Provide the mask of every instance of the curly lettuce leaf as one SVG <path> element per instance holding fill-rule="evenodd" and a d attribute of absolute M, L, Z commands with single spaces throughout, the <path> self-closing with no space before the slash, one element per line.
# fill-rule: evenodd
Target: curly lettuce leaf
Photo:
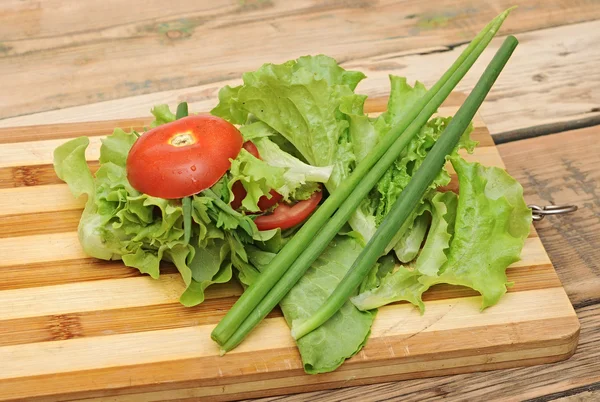
<path fill-rule="evenodd" d="M 363 160 L 374 147 L 377 143 L 389 130 L 390 126 L 382 116 L 376 118 L 372 118 L 364 114 L 364 104 L 367 98 L 366 96 L 359 95 L 352 97 L 344 97 L 340 105 L 340 111 L 345 114 L 349 122 L 349 131 L 352 147 L 352 151 L 355 157 L 357 163 Z"/>
<path fill-rule="evenodd" d="M 419 281 L 420 274 L 412 268 L 408 268 L 404 266 L 396 266 L 392 272 L 381 278 L 379 286 L 361 293 L 351 298 L 351 302 L 361 311 L 368 311 L 394 302 L 407 301 L 418 307 L 423 313 L 424 307 L 422 299 L 423 292 L 428 288 Z"/>
<path fill-rule="evenodd" d="M 400 261 L 406 263 L 411 261 L 416 257 L 420 250 L 424 239 L 429 227 L 430 222 L 430 218 L 426 212 L 415 217 L 411 223 L 410 221 L 410 228 L 398 231 L 401 235 L 399 240 L 393 245 L 395 254 Z"/>
<path fill-rule="evenodd" d="M 227 250 L 245 257 L 242 242 L 257 237 L 268 239 L 274 235 L 259 232 L 251 219 L 235 211 L 217 196 L 213 198 L 202 195 L 195 195 L 192 200 L 193 240 L 189 245 L 184 240 L 182 205 L 176 200 L 167 200 L 142 194 L 132 188 L 127 179 L 126 162 L 129 150 L 137 138 L 136 134 L 116 129 L 112 135 L 103 140 L 100 152 L 100 167 L 94 176 L 89 169 L 85 157 L 85 151 L 90 141 L 84 137 L 67 142 L 54 151 L 54 162 L 57 175 L 67 183 L 75 196 L 87 193 L 88 199 L 78 227 L 79 239 L 83 249 L 88 255 L 105 260 L 120 259 L 127 265 L 155 278 L 159 278 L 161 261 L 168 261 L 174 264 L 180 273 L 187 290 L 181 300 L 186 305 L 194 305 L 204 301 L 204 289 L 211 284 L 228 280 L 231 276 L 230 256 L 219 266 L 212 265 L 206 249 L 226 238 L 225 232 L 241 232 L 236 238 L 235 247 L 229 247 L 234 241 L 229 241 Z"/>
<path fill-rule="evenodd" d="M 239 92 L 242 86 L 232 87 L 228 85 L 219 90 L 218 96 L 219 100 L 219 104 L 211 110 L 211 114 L 218 116 L 235 124 L 241 125 L 247 122 L 248 118 L 248 111 L 240 107 L 238 100 L 237 100 Z"/>
<path fill-rule="evenodd" d="M 94 179 L 86 160 L 85 156 L 85 152 L 89 144 L 89 137 L 79 137 L 57 147 L 54 151 L 54 165 L 57 176 L 62 180 L 66 182 L 73 196 L 77 198 L 84 194 L 88 195 L 88 203 L 93 202 L 95 188 Z"/>
<path fill-rule="evenodd" d="M 256 71 L 243 74 L 243 85 L 235 88 L 225 88 L 219 95 L 219 105 L 210 112 L 238 124 L 246 123 L 238 116 L 251 114 L 253 118 L 266 124 L 292 144 L 303 156 L 310 165 L 322 167 L 334 165 L 334 171 L 331 182 L 336 185 L 334 178 L 343 179 L 341 172 L 348 169 L 348 162 L 354 159 L 348 134 L 348 122 L 343 113 L 338 110 L 343 98 L 356 96 L 353 91 L 360 80 L 365 77 L 362 73 L 350 72 L 338 66 L 334 60 L 324 55 L 303 57 L 279 65 L 265 64 Z"/>
<path fill-rule="evenodd" d="M 387 106 L 387 110 L 380 116 L 391 126 L 397 124 L 406 114 L 410 109 L 427 91 L 424 85 L 418 81 L 416 81 L 414 86 L 409 85 L 406 78 L 389 74 L 390 84 L 390 95 Z"/>
<path fill-rule="evenodd" d="M 383 220 L 402 191 L 411 179 L 413 174 L 418 168 L 451 119 L 438 117 L 430 120 L 411 141 L 395 162 L 379 181 L 375 189 L 361 204 L 348 222 L 367 242 L 374 234 L 378 226 Z M 413 87 L 409 85 L 404 77 L 390 76 L 391 90 L 386 112 L 375 118 L 368 117 L 363 111 L 364 97 L 345 98 L 340 107 L 340 111 L 344 113 L 349 121 L 349 133 L 356 161 L 363 160 L 381 138 L 385 135 L 426 92 L 426 88 L 417 81 Z M 396 254 L 405 262 L 415 257 L 415 247 L 408 247 L 406 240 L 412 240 L 415 245 L 423 233 L 423 222 L 417 221 L 420 226 L 413 228 L 413 223 L 418 213 L 408 220 L 406 225 L 401 229 L 395 239 L 398 243 L 395 247 Z M 471 127 L 463 135 L 454 154 L 460 149 L 466 149 L 471 153 L 476 144 L 470 137 Z M 450 176 L 444 167 L 431 186 L 431 190 L 449 183 Z M 416 234 L 411 235 L 412 229 L 418 229 Z M 430 196 L 431 192 L 424 197 L 423 203 Z"/>
<path fill-rule="evenodd" d="M 310 374 L 323 373 L 333 371 L 347 359 L 357 353 L 364 346 L 375 316 L 375 312 L 360 312 L 349 300 L 338 312 L 321 327 L 297 341 L 306 373 Z M 280 307 L 289 326 L 295 319 L 305 319 L 315 312 L 342 279 L 362 249 L 361 245 L 353 237 L 337 236 L 323 253 L 312 265 L 304 276 L 291 290 L 281 302 Z M 242 268 L 244 280 L 251 280 L 257 276 L 258 272 L 266 266 L 275 255 L 250 246 L 248 250 L 249 260 L 256 269 L 246 267 Z"/>
<path fill-rule="evenodd" d="M 452 192 L 439 193 L 438 191 L 432 198 L 429 203 L 432 217 L 428 235 L 424 245 L 416 261 L 415 269 L 422 274 L 433 276 L 437 275 L 439 268 L 446 262 L 452 236 L 454 232 L 454 227 L 458 198 L 456 194 Z"/>
<path fill-rule="evenodd" d="M 502 169 L 494 167 L 485 167 L 477 163 L 468 163 L 459 156 L 453 156 L 451 161 L 459 177 L 460 193 L 458 197 L 453 192 L 437 193 L 429 200 L 432 222 L 424 245 L 416 259 L 407 266 L 400 266 L 380 280 L 377 287 L 362 292 L 350 300 L 361 310 L 367 310 L 401 300 L 409 301 L 423 310 L 421 295 L 433 285 L 443 283 L 465 286 L 477 291 L 483 296 L 482 309 L 495 304 L 506 291 L 507 281 L 506 270 L 509 265 L 518 260 L 529 232 L 532 219 L 530 209 L 526 206 L 520 185 Z"/>
<path fill-rule="evenodd" d="M 262 196 L 271 197 L 270 192 L 273 189 L 281 188 L 285 182 L 284 177 L 285 169 L 272 166 L 262 160 L 255 157 L 249 152 L 242 148 L 236 159 L 231 161 L 231 167 L 229 173 L 229 182 L 230 200 L 234 197 L 232 188 L 234 183 L 238 181 L 242 183 L 247 193 L 241 204 L 244 209 L 251 212 L 256 212 L 261 211 L 257 204 L 259 200 Z"/>
<path fill-rule="evenodd" d="M 160 104 L 155 106 L 151 111 L 152 114 L 155 118 L 155 120 L 151 122 L 150 126 L 155 127 L 164 124 L 169 123 L 176 120 L 176 114 L 172 113 L 168 105 L 164 104 Z"/>
<path fill-rule="evenodd" d="M 232 278 L 232 264 L 229 257 L 230 253 L 230 248 L 229 243 L 221 239 L 216 239 L 203 248 L 197 248 L 194 256 L 189 264 L 192 280 L 185 291 L 180 298 L 180 302 L 186 306 L 194 306 L 204 301 L 204 292 L 207 287 L 215 283 L 226 283 Z"/>
<path fill-rule="evenodd" d="M 303 200 L 309 198 L 311 194 L 318 190 L 318 183 L 326 183 L 332 175 L 333 166 L 318 167 L 307 164 L 280 149 L 275 143 L 266 138 L 261 138 L 254 141 L 262 159 L 269 165 L 274 167 L 286 169 L 283 175 L 283 185 L 274 189 L 283 196 L 286 201 L 293 199 L 298 200 Z"/>
<path fill-rule="evenodd" d="M 506 270 L 509 265 L 519 260 L 524 243 L 529 233 L 532 220 L 531 213 L 523 198 L 523 190 L 520 184 L 504 170 L 496 167 L 485 167 L 478 163 L 469 163 L 458 157 L 452 157 L 451 162 L 458 175 L 460 186 L 454 233 L 446 263 L 439 269 L 439 274 L 434 276 L 423 276 L 418 280 L 427 287 L 440 283 L 467 286 L 479 292 L 483 296 L 482 309 L 494 305 L 506 291 L 507 281 Z"/>
<path fill-rule="evenodd" d="M 377 205 L 376 216 L 377 225 L 381 223 L 395 202 L 402 191 L 409 183 L 413 175 L 423 162 L 428 153 L 452 119 L 449 117 L 446 118 L 438 117 L 432 119 L 424 126 L 403 151 L 398 159 L 384 175 L 377 185 L 377 190 L 379 194 L 379 200 Z M 430 189 L 434 190 L 439 187 L 449 184 L 451 178 L 445 166 L 431 184 Z M 465 142 L 460 142 L 451 155 L 457 155 L 459 149 L 469 145 Z M 469 134 L 472 130 L 472 126 L 468 128 L 463 136 L 465 140 L 469 138 Z M 468 148 L 469 152 L 474 148 Z"/>

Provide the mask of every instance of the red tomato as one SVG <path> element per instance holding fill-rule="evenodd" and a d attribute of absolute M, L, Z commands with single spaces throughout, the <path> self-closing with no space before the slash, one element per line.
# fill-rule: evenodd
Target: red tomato
<path fill-rule="evenodd" d="M 232 191 L 234 195 L 234 199 L 229 203 L 233 209 L 240 209 L 243 199 L 246 197 L 247 193 L 242 183 L 238 181 L 232 185 Z M 266 211 L 278 203 L 282 199 L 282 195 L 273 190 L 270 191 L 271 198 L 264 196 L 260 198 L 257 204 L 261 212 L 262 211 Z M 256 158 L 261 159 L 256 145 L 250 141 L 245 141 L 242 147 Z"/>
<path fill-rule="evenodd" d="M 132 146 L 127 159 L 127 173 L 130 184 L 139 191 L 152 196 L 169 199 L 181 198 L 195 194 L 214 185 L 227 171 L 231 167 L 230 159 L 236 158 L 242 147 L 243 139 L 239 131 L 232 124 L 218 117 L 207 115 L 193 115 L 159 126 L 143 134 Z"/>
<path fill-rule="evenodd" d="M 271 214 L 264 215 L 257 217 L 254 221 L 258 229 L 262 231 L 278 228 L 287 229 L 297 225 L 307 219 L 311 213 L 315 210 L 322 197 L 322 191 L 314 192 L 309 199 L 299 202 L 291 206 L 284 204 L 279 204 Z"/>

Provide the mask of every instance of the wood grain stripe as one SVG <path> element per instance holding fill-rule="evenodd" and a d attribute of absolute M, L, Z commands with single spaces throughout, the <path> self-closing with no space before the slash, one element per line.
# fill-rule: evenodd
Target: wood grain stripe
<path fill-rule="evenodd" d="M 79 243 L 78 237 L 76 232 L 70 232 L 66 233 L 40 234 L 28 236 L 5 238 L 0 239 L 0 255 L 3 257 L 0 260 L 0 270 L 7 266 L 46 262 L 49 263 L 60 261 L 93 258 L 86 255 Z"/>
<path fill-rule="evenodd" d="M 185 308 L 176 300 L 170 300 L 169 304 L 160 304 L 137 307 L 55 314 L 42 316 L 0 320 L 0 346 L 50 341 L 80 337 L 89 337 L 167 329 L 210 324 L 216 324 L 235 302 L 241 293 L 241 289 L 229 289 L 224 293 L 220 288 L 227 285 L 214 285 L 207 290 L 206 299 L 200 306 L 193 308 Z M 509 269 L 508 274 L 509 281 L 514 281 L 515 285 L 509 288 L 508 292 L 519 292 L 557 287 L 562 286 L 551 264 L 547 264 L 518 269 Z M 468 288 L 443 284 L 435 286 L 424 294 L 424 302 L 479 296 L 477 292 Z M 268 317 L 281 317 L 281 312 L 277 307 Z M 231 296 L 217 297 L 230 292 Z"/>
<path fill-rule="evenodd" d="M 0 168 L 0 189 L 18 187 L 27 187 L 45 185 L 60 184 L 65 183 L 57 177 L 52 164 L 47 164 L 45 165 L 37 165 Z M 95 173 L 99 167 L 98 161 L 88 161 L 88 165 L 93 173 Z"/>
<path fill-rule="evenodd" d="M 67 210 L 69 211 L 46 212 L 42 212 L 4 216 L 0 215 L 0 239 L 10 237 L 27 236 L 39 234 L 47 234 L 69 232 L 76 231 L 81 217 L 81 210 Z"/>
<path fill-rule="evenodd" d="M 73 283 L 58 285 L 37 287 L 34 292 L 29 288 L 5 290 L 0 292 L 0 314 L 1 320 L 94 311 L 157 305 L 172 303 L 178 303 L 180 296 L 185 289 L 184 283 L 178 273 L 161 275 L 159 280 L 155 280 L 146 275 L 127 278 Z M 234 280 L 226 285 L 215 287 L 210 293 L 211 298 L 238 296 L 241 292 L 241 288 Z"/>
<path fill-rule="evenodd" d="M 63 140 L 46 140 L 30 142 L 16 143 L 0 144 L 0 168 L 23 166 L 52 165 L 53 161 L 53 153 L 55 149 L 69 139 Z M 86 159 L 92 161 L 98 160 L 100 153 L 101 137 L 89 137 L 90 143 L 86 151 Z"/>
<path fill-rule="evenodd" d="M 80 338 L 57 341 L 0 347 L 0 361 L 4 362 L 0 379 L 5 379 L 65 372 L 74 372 L 86 370 L 213 356 L 218 355 L 218 346 L 209 340 L 213 325 L 201 325 L 192 327 L 90 338 Z M 404 304 L 381 308 L 372 328 L 372 339 L 395 336 L 412 337 L 416 334 L 463 329 L 483 328 L 492 325 L 506 325 L 507 322 L 515 323 L 572 316 L 573 310 L 562 287 L 506 294 L 499 304 L 484 311 L 479 312 L 480 298 L 474 297 L 429 302 L 425 313 L 417 319 L 419 313 L 411 306 Z M 260 352 L 254 355 L 259 357 L 262 352 L 295 347 L 287 326 L 282 318 L 274 318 L 263 321 L 243 344 L 227 355 L 228 360 L 246 352 Z M 370 351 L 367 347 L 354 358 L 358 360 L 368 359 Z M 401 350 L 389 350 L 389 358 L 399 354 Z M 271 363 L 263 362 L 266 371 L 271 371 Z M 65 356 L 78 356 L 78 360 L 66 359 Z M 471 318 L 477 314 L 477 321 Z"/>
<path fill-rule="evenodd" d="M 0 290 L 16 289 L 55 285 L 88 281 L 137 277 L 141 275 L 137 269 L 125 266 L 122 261 L 108 261 L 91 258 L 54 262 L 27 263 L 7 266 L 0 268 L 0 275 L 2 279 L 0 283 Z M 161 265 L 161 273 L 168 274 L 177 272 L 176 268 L 166 263 Z"/>
<path fill-rule="evenodd" d="M 279 361 L 286 365 L 285 377 L 279 370 L 255 374 L 255 368 L 248 364 L 255 356 L 239 356 L 245 365 L 234 373 L 231 361 L 226 361 L 227 357 L 200 358 L 150 364 L 145 366 L 129 366 L 80 372 L 75 375 L 69 373 L 31 377 L 20 380 L 5 380 L 0 382 L 7 390 L 0 397 L 15 398 L 33 394 L 41 397 L 27 400 L 44 401 L 55 401 L 55 394 L 62 394 L 60 399 L 71 400 L 75 398 L 94 397 L 93 401 L 138 401 L 187 400 L 226 401 L 254 397 L 333 388 L 407 379 L 546 363 L 564 359 L 572 355 L 577 339 L 577 333 L 568 335 L 563 339 L 540 342 L 534 346 L 529 336 L 520 336 L 521 342 L 514 343 L 514 327 L 494 326 L 489 330 L 513 340 L 509 346 L 520 352 L 518 358 L 508 352 L 495 352 L 480 339 L 471 339 L 473 334 L 464 330 L 446 331 L 439 334 L 449 340 L 438 354 L 438 359 L 427 359 L 421 362 L 399 359 L 396 365 L 393 360 L 382 362 L 378 368 L 357 369 L 359 362 L 351 359 L 335 372 L 317 376 L 304 375 L 301 369 L 294 366 L 297 360 L 292 348 L 263 353 L 262 361 L 274 362 Z M 546 321 L 538 321 L 522 324 L 523 329 L 533 333 L 543 330 L 550 331 L 558 327 L 573 328 L 573 319 L 560 318 Z M 418 343 L 435 342 L 435 336 L 421 333 L 412 338 L 400 341 L 410 350 Z M 215 369 L 222 372 L 228 370 L 237 375 L 198 381 L 192 373 L 200 374 Z M 456 342 L 470 343 L 477 348 L 475 353 L 456 348 Z M 152 383 L 144 381 L 144 367 L 152 371 Z M 182 381 L 171 381 L 169 374 L 176 375 Z M 75 383 L 65 389 L 63 384 L 75 379 Z M 99 381 L 111 386 L 102 388 L 97 385 Z M 455 349 L 448 352 L 449 346 Z"/>
<path fill-rule="evenodd" d="M 82 210 L 85 204 L 85 198 L 83 197 L 77 199 L 73 197 L 66 184 L 62 183 L 57 185 L 50 185 L 4 189 L 0 190 L 0 216 L 10 216 L 28 214 L 33 214 L 41 212 L 53 212 L 73 210 Z"/>
<path fill-rule="evenodd" d="M 84 254 L 79 245 L 76 232 L 29 236 L 0 239 L 0 255 L 6 255 L 6 259 L 0 259 L 0 275 L 6 275 L 7 280 L 0 285 L 0 289 L 22 289 L 23 294 L 31 293 L 26 289 L 31 287 L 51 285 L 59 283 L 69 283 L 84 280 L 95 280 L 105 278 L 121 278 L 136 274 L 136 269 L 125 267 L 120 261 L 110 262 L 101 262 Z M 522 259 L 510 267 L 517 268 L 551 264 L 539 238 L 533 237 L 526 240 L 522 254 Z M 2 308 L 0 304 L 0 317 L 2 317 Z M 8 278 L 13 278 L 14 282 L 9 281 Z M 2 292 L 0 292 L 0 300 L 2 300 Z"/>

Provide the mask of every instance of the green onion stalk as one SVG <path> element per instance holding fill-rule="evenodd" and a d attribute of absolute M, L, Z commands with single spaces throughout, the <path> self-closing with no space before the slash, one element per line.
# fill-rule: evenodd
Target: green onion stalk
<path fill-rule="evenodd" d="M 436 84 L 417 102 L 413 106 L 404 117 L 376 146 L 356 168 L 348 179 L 343 182 L 328 198 L 276 256 L 265 270 L 251 286 L 246 290 L 213 331 L 211 336 L 221 347 L 223 352 L 230 350 L 242 341 L 245 336 L 271 311 L 306 271 L 356 209 L 362 200 L 421 128 L 437 110 L 468 71 L 495 35 L 511 10 L 509 9 L 494 19 L 478 34 Z M 329 220 L 338 209 L 337 218 Z M 285 274 L 287 280 L 282 280 Z"/>
<path fill-rule="evenodd" d="M 384 254 L 385 248 L 416 207 L 433 181 L 445 164 L 446 158 L 457 145 L 462 135 L 465 131 L 518 44 L 517 39 L 513 36 L 508 36 L 486 69 L 469 96 L 444 131 L 406 187 L 401 193 L 372 238 L 357 258 L 350 269 L 329 297 L 313 315 L 304 321 L 293 323 L 292 328 L 292 335 L 296 340 L 301 338 L 319 327 L 335 314 L 355 291 L 380 256 Z"/>

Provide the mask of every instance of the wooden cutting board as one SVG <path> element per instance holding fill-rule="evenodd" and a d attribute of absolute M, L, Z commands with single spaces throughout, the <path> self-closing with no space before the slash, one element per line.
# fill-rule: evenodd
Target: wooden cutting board
<path fill-rule="evenodd" d="M 275 395 L 421 377 L 497 369 L 554 362 L 570 357 L 576 348 L 579 332 L 578 318 L 534 229 L 526 242 L 521 260 L 508 269 L 508 278 L 515 283 L 499 304 L 480 313 L 480 296 L 467 288 L 439 285 L 425 294 L 426 312 L 422 317 L 414 306 L 402 302 L 380 309 L 366 347 L 332 374 L 308 375 L 303 372 L 300 357 L 280 312 L 275 310 L 237 349 L 220 358 L 217 345 L 210 340 L 210 331 L 242 292 L 236 283 L 209 287 L 204 304 L 188 309 L 177 303 L 184 286 L 175 270 L 166 266 L 160 280 L 153 280 L 120 263 L 101 261 L 87 257 L 80 248 L 75 232 L 84 200 L 74 200 L 65 184 L 56 179 L 51 163 L 53 149 L 67 139 L 83 135 L 92 137 L 87 159 L 96 166 L 100 138 L 116 127 L 140 127 L 149 122 L 146 118 L 128 120 L 0 129 L 0 399 L 55 400 L 83 399 L 119 401 L 189 400 L 200 398 L 215 401 Z M 476 117 L 473 138 L 481 142 L 474 155 L 467 158 L 489 165 L 504 167 L 484 122 Z M 465 96 L 454 93 L 439 111 L 441 115 L 453 115 Z M 387 100 L 375 99 L 366 106 L 371 113 L 382 112 Z"/>

